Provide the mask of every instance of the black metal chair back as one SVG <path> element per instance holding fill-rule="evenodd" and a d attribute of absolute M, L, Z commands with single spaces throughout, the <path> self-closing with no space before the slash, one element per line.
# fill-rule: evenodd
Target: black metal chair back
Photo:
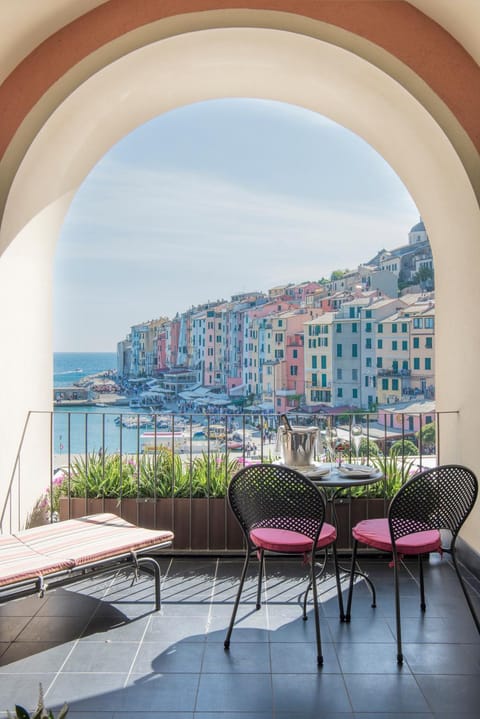
<path fill-rule="evenodd" d="M 312 539 L 312 547 L 318 538 L 325 518 L 325 502 L 323 496 L 308 478 L 296 471 L 285 466 L 268 464 L 258 464 L 241 469 L 231 480 L 228 490 L 228 499 L 231 507 L 241 526 L 247 541 L 250 545 L 249 533 L 252 529 L 262 527 L 289 530 L 299 532 Z"/>
<path fill-rule="evenodd" d="M 451 531 L 451 549 L 463 524 L 472 510 L 478 495 L 478 483 L 475 474 L 469 469 L 460 465 L 443 465 L 425 471 L 413 477 L 402 486 L 390 504 L 388 515 L 391 534 L 393 541 L 412 533 L 434 529 Z"/>

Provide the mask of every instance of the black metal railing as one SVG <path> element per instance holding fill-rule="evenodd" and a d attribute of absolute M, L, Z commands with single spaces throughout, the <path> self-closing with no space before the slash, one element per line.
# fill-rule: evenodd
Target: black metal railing
<path fill-rule="evenodd" d="M 87 410 L 44 412 L 31 412 L 27 419 L 0 517 L 1 532 L 7 532 L 29 525 L 102 511 L 112 511 L 142 526 L 173 529 L 176 535 L 175 550 L 184 552 L 236 551 L 242 548 L 242 538 L 225 499 L 229 479 L 235 471 L 251 462 L 272 462 L 281 460 L 276 434 L 277 416 L 258 412 L 202 414 L 196 413 L 144 414 L 97 411 Z M 292 426 L 316 426 L 323 441 L 334 427 L 337 444 L 335 458 L 327 453 L 333 449 L 324 441 L 319 443 L 315 461 L 359 461 L 378 465 L 382 470 L 385 479 L 377 485 L 351 490 L 336 499 L 336 513 L 341 519 L 340 546 L 349 547 L 351 523 L 362 513 L 366 516 L 382 516 L 394 489 L 413 472 L 439 463 L 442 428 L 450 438 L 456 431 L 458 412 L 400 415 L 370 413 L 340 414 L 306 414 L 298 412 L 289 415 Z M 40 434 L 46 441 L 37 442 Z M 40 458 L 31 454 L 40 451 Z"/>

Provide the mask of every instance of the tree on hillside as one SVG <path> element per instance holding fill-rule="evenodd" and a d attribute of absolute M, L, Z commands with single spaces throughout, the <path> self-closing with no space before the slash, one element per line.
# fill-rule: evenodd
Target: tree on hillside
<path fill-rule="evenodd" d="M 338 269 L 340 270 L 334 270 L 331 274 L 330 281 L 332 281 L 340 279 L 350 272 L 350 270 L 346 269 L 342 270 Z"/>
<path fill-rule="evenodd" d="M 399 440 L 393 443 L 390 449 L 391 455 L 402 456 L 418 455 L 418 449 L 414 442 L 408 439 L 406 440 Z"/>

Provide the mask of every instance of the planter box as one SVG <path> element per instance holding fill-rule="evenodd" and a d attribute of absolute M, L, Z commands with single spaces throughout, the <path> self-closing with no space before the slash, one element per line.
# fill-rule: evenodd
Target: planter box
<path fill-rule="evenodd" d="M 244 546 L 242 532 L 225 498 L 173 498 L 164 498 L 156 500 L 128 498 L 120 500 L 116 499 L 90 499 L 61 497 L 60 501 L 59 514 L 61 520 L 102 512 L 113 512 L 133 523 L 146 528 L 172 530 L 175 535 L 173 549 L 198 551 L 207 550 L 242 550 Z"/>
<path fill-rule="evenodd" d="M 133 523 L 146 528 L 172 530 L 175 535 L 173 549 L 196 551 L 211 550 L 242 550 L 244 546 L 242 531 L 225 498 L 164 498 L 156 500 L 128 498 L 120 500 L 116 499 L 90 499 L 61 497 L 59 510 L 60 520 L 101 512 L 113 512 Z M 335 503 L 336 522 L 338 534 L 337 544 L 339 551 L 350 550 L 352 546 L 351 527 L 363 519 L 384 517 L 388 506 L 388 500 L 374 498 L 346 496 L 338 499 Z M 333 523 L 332 508 L 329 504 L 327 510 L 327 521 Z"/>

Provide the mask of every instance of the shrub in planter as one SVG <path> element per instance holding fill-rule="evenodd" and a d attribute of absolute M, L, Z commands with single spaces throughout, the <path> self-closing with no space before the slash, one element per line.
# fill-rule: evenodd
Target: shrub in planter
<path fill-rule="evenodd" d="M 15 714 L 13 715 L 7 711 L 7 718 L 10 719 L 33 719 L 55 719 L 53 713 L 45 708 L 43 697 L 42 685 L 40 683 L 38 704 L 35 711 L 30 715 L 22 706 L 18 705 L 15 706 Z M 67 715 L 68 709 L 67 703 L 65 704 L 57 715 L 57 719 L 63 719 Z"/>

